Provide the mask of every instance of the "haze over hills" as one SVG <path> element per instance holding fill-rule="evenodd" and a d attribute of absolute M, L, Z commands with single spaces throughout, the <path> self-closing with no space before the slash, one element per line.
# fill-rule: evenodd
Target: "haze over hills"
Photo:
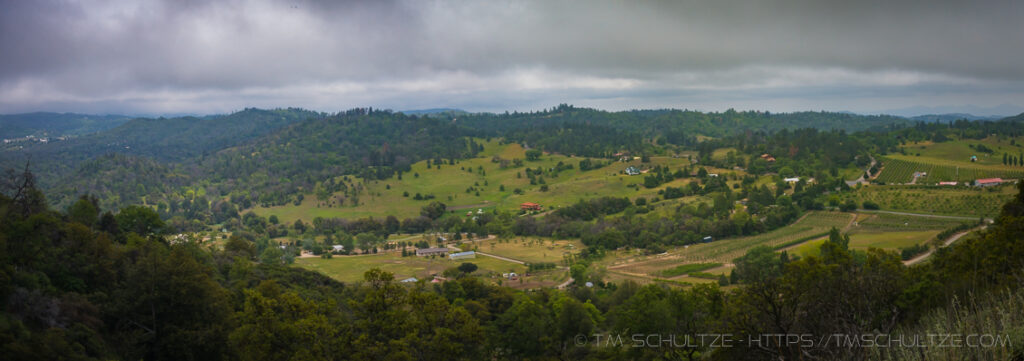
<path fill-rule="evenodd" d="M 0 114 L 0 139 L 11 139 L 29 136 L 44 137 L 77 136 L 88 134 L 115 128 L 134 119 L 158 119 L 151 117 L 142 117 L 122 115 L 105 115 L 70 113 L 36 112 L 34 113 L 8 114 Z M 1002 115 L 978 115 L 967 113 L 942 113 L 940 114 L 929 114 L 900 116 L 907 119 L 923 121 L 952 121 L 961 119 L 974 120 L 996 120 L 1006 117 Z M 451 108 L 429 108 L 431 109 L 408 110 L 398 111 L 408 115 L 424 115 L 436 117 L 454 117 L 473 113 L 461 109 Z M 164 116 L 159 118 L 168 119 L 179 119 L 186 122 L 197 119 L 212 119 L 224 117 L 227 115 L 206 115 L 202 116 Z M 855 112 L 842 111 L 834 114 L 844 114 L 866 116 Z M 657 112 L 657 110 L 647 110 L 642 112 Z M 801 112 L 792 112 L 783 114 L 797 114 Z M 846 130 L 854 126 L 844 126 Z M 495 114 L 483 112 L 478 114 Z M 884 113 L 876 116 L 886 116 Z M 241 113 L 237 112 L 229 115 Z"/>
<path fill-rule="evenodd" d="M 0 114 L 0 139 L 7 139 L 20 138 L 28 136 L 43 137 L 75 136 L 111 129 L 132 119 L 128 116 L 118 115 L 96 115 L 69 113 L 37 112 L 33 113 L 13 114 Z"/>

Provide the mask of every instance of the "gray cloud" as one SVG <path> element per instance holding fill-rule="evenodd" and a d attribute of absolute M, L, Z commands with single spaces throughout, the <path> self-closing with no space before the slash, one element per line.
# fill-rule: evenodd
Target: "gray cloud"
<path fill-rule="evenodd" d="M 777 110 L 820 109 L 875 111 L 916 105 L 1017 103 L 1024 91 L 1024 3 L 1011 1 L 757 1 L 749 4 L 731 1 L 664 1 L 654 2 L 582 1 L 485 2 L 469 1 L 155 1 L 0 1 L 0 112 L 43 110 L 152 113 L 221 112 L 248 106 L 300 106 L 329 111 L 364 105 L 404 108 L 454 106 L 477 110 L 534 109 L 564 102 L 614 109 L 649 107 L 684 107 L 701 109 L 750 108 Z"/>

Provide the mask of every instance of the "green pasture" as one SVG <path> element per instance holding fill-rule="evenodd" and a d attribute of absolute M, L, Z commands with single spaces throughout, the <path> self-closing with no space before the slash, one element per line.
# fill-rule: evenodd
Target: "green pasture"
<path fill-rule="evenodd" d="M 901 147 L 908 155 L 927 163 L 966 166 L 990 166 L 1003 167 L 1002 156 L 1004 152 L 1017 157 L 1024 149 L 1021 145 L 1024 138 L 1017 138 L 1011 146 L 1010 142 L 1011 138 L 1003 136 L 992 136 L 981 140 L 965 139 L 937 143 L 931 142 L 906 143 Z M 994 152 L 990 153 L 981 152 L 975 148 L 979 145 L 983 145 Z M 971 162 L 971 155 L 978 157 L 975 162 Z"/>
<path fill-rule="evenodd" d="M 365 272 L 373 268 L 378 268 L 394 274 L 396 279 L 401 280 L 409 277 L 426 278 L 433 274 L 442 273 L 446 268 L 456 267 L 462 263 L 467 262 L 476 264 L 479 268 L 478 273 L 485 274 L 489 272 L 499 273 L 508 272 L 523 272 L 527 269 L 522 265 L 479 255 L 476 259 L 451 261 L 444 257 L 401 257 L 396 251 L 371 255 L 345 256 L 335 256 L 329 259 L 324 259 L 319 257 L 299 258 L 295 259 L 295 266 L 318 272 L 343 282 L 352 282 L 361 281 Z"/>
<path fill-rule="evenodd" d="M 578 253 L 585 247 L 579 240 L 557 240 L 534 237 L 513 237 L 508 239 L 498 238 L 465 244 L 473 249 L 483 252 L 522 261 L 529 263 L 541 263 L 548 262 L 560 265 L 564 255 Z"/>
<path fill-rule="evenodd" d="M 791 242 L 821 235 L 833 228 L 843 228 L 853 220 L 854 215 L 849 213 L 815 211 L 811 212 L 793 224 L 759 235 L 724 239 L 681 247 L 677 247 L 663 254 L 655 255 L 644 255 L 636 251 L 621 251 L 611 252 L 598 264 L 612 271 L 633 274 L 639 274 L 657 277 L 663 276 L 663 272 L 686 264 L 719 263 L 726 264 L 743 255 L 751 248 L 761 245 L 773 247 L 785 245 Z"/>

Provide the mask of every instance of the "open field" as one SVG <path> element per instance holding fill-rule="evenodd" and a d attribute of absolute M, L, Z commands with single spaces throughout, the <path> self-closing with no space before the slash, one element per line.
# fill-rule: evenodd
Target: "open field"
<path fill-rule="evenodd" d="M 365 272 L 370 269 L 377 268 L 393 273 L 398 280 L 410 277 L 426 277 L 432 274 L 443 272 L 446 268 L 458 266 L 455 262 L 440 258 L 431 259 L 427 258 L 403 257 L 393 252 L 370 255 L 346 256 L 336 256 L 330 259 L 317 258 L 299 258 L 295 260 L 295 265 L 300 267 L 318 272 L 340 281 L 347 282 L 361 281 Z"/>
<path fill-rule="evenodd" d="M 362 281 L 364 272 L 370 269 L 377 268 L 393 273 L 398 280 L 410 277 L 424 278 L 434 274 L 439 274 L 448 268 L 455 267 L 465 262 L 475 263 L 479 268 L 478 274 L 485 275 L 491 272 L 495 273 L 514 272 L 521 273 L 526 271 L 525 266 L 488 257 L 479 257 L 475 259 L 451 261 L 446 258 L 410 257 L 401 257 L 399 253 L 392 252 L 369 255 L 347 256 L 336 256 L 330 259 L 316 258 L 298 258 L 294 261 L 296 266 L 322 273 L 339 281 L 348 282 Z"/>
<path fill-rule="evenodd" d="M 896 250 L 923 243 L 933 240 L 941 230 L 927 230 L 925 231 L 889 232 L 873 233 L 863 233 L 851 234 L 849 247 L 853 249 L 866 250 L 870 248 L 877 248 L 889 250 Z M 792 249 L 792 253 L 802 256 L 817 255 L 821 245 L 825 242 L 826 238 L 823 238 L 802 244 Z"/>
<path fill-rule="evenodd" d="M 296 259 L 296 266 L 319 272 L 338 280 L 346 282 L 361 281 L 364 272 L 375 267 L 394 274 L 397 279 L 404 279 L 409 277 L 426 278 L 433 274 L 441 274 L 445 269 L 456 267 L 464 262 L 475 263 L 480 269 L 474 273 L 498 283 L 498 274 L 512 272 L 525 275 L 527 267 L 521 264 L 481 255 L 473 259 L 452 261 L 442 257 L 401 257 L 397 251 L 370 255 L 346 256 L 336 256 L 330 259 L 315 257 Z M 493 239 L 463 244 L 464 248 L 472 250 L 474 245 L 480 251 L 529 263 L 551 262 L 560 265 L 564 252 L 577 252 L 583 245 L 577 240 L 555 240 L 535 238 L 501 240 Z M 564 282 L 569 277 L 565 269 L 553 269 L 540 272 L 524 278 L 522 282 L 516 281 L 510 284 L 508 280 L 502 281 L 508 286 L 515 288 L 531 288 L 553 286 Z"/>
<path fill-rule="evenodd" d="M 548 262 L 560 264 L 563 259 L 563 255 L 571 253 L 577 253 L 585 246 L 577 240 L 556 240 L 531 237 L 514 237 L 507 239 L 497 238 L 473 243 L 470 247 L 479 251 L 530 263 L 539 263 Z"/>
<path fill-rule="evenodd" d="M 969 216 L 993 216 L 998 214 L 1001 205 L 1010 200 L 1016 193 L 1011 184 L 997 187 L 983 188 L 959 186 L 954 187 L 942 186 L 887 186 L 871 186 L 863 187 L 855 192 L 847 192 L 842 195 L 842 202 L 852 198 L 859 206 L 865 201 L 870 201 L 878 204 L 882 210 L 917 212 L 935 214 Z"/>
<path fill-rule="evenodd" d="M 897 232 L 932 230 L 943 230 L 971 221 L 946 218 L 929 217 L 925 216 L 905 215 L 882 213 L 875 213 L 858 221 L 849 228 L 849 234 L 862 233 Z"/>
<path fill-rule="evenodd" d="M 887 249 L 895 249 L 907 247 L 926 242 L 934 238 L 942 230 L 926 230 L 923 231 L 885 232 L 877 233 L 859 233 L 851 234 L 850 239 L 850 247 L 856 249 L 878 248 Z"/>
<path fill-rule="evenodd" d="M 946 218 L 936 218 L 923 216 L 898 215 L 882 213 L 874 214 L 859 214 L 857 221 L 846 231 L 850 236 L 849 248 L 864 250 L 871 248 L 894 250 L 928 242 L 934 239 L 942 231 L 956 226 L 966 221 Z M 803 256 L 818 254 L 819 248 L 826 238 L 821 238 L 798 245 L 789 249 L 792 253 Z"/>
<path fill-rule="evenodd" d="M 620 251 L 609 253 L 608 261 L 600 263 L 610 271 L 634 275 L 661 276 L 665 270 L 672 269 L 681 265 L 700 263 L 721 263 L 727 265 L 751 248 L 761 245 L 776 247 L 795 241 L 823 235 L 833 227 L 842 228 L 851 223 L 855 216 L 849 213 L 829 212 L 811 212 L 791 225 L 759 235 L 719 240 L 709 243 L 697 244 L 673 249 L 663 254 L 646 256 L 638 254 L 634 251 Z"/>
<path fill-rule="evenodd" d="M 829 231 L 833 227 L 841 229 L 849 224 L 853 219 L 854 215 L 849 213 L 831 212 L 810 212 L 803 218 L 791 225 L 759 235 L 729 239 L 724 239 L 709 243 L 693 245 L 680 251 L 680 255 L 697 261 L 702 259 L 711 262 L 719 262 L 728 263 L 744 254 L 751 248 L 762 245 L 774 247 L 784 245 L 792 241 L 823 234 Z"/>
<path fill-rule="evenodd" d="M 499 144 L 496 140 L 484 144 L 485 150 L 480 157 L 460 161 L 456 164 L 427 167 L 426 161 L 413 164 L 411 172 L 403 173 L 401 181 L 395 177 L 385 180 L 364 180 L 349 176 L 346 184 L 349 189 L 361 189 L 355 194 L 334 193 L 329 199 L 320 200 L 313 194 L 307 195 L 300 205 L 291 204 L 283 206 L 252 208 L 255 213 L 262 216 L 276 215 L 282 222 L 294 222 L 297 218 L 309 222 L 316 217 L 331 217 L 350 218 L 395 216 L 401 218 L 418 216 L 421 208 L 431 200 L 414 200 L 415 194 L 434 195 L 434 199 L 460 211 L 480 208 L 514 210 L 523 202 L 541 203 L 546 210 L 569 205 L 581 199 L 608 196 L 636 198 L 641 197 L 654 198 L 659 190 L 669 186 L 678 187 L 684 186 L 694 179 L 679 179 L 652 189 L 641 187 L 643 175 L 628 176 L 621 173 L 629 165 L 644 169 L 664 164 L 674 171 L 690 164 L 685 157 L 651 157 L 649 164 L 636 160 L 628 162 L 613 162 L 609 165 L 595 170 L 579 171 L 579 162 L 585 158 L 546 153 L 539 161 L 524 161 L 522 167 L 501 168 L 501 164 L 491 161 L 495 156 L 508 160 L 525 158 L 525 150 L 518 144 Z M 539 177 L 533 185 L 525 173 L 526 168 L 552 170 L 561 162 L 574 168 Z M 731 173 L 742 175 L 740 171 L 708 168 L 709 172 L 724 174 Z M 549 188 L 546 192 L 540 189 L 545 185 Z M 605 158 L 593 161 L 609 162 Z"/>
<path fill-rule="evenodd" d="M 721 267 L 724 265 L 720 263 L 693 263 L 691 264 L 687 264 L 679 265 L 675 267 L 667 269 L 661 271 L 661 275 L 667 277 L 673 277 L 691 273 L 700 272 L 715 268 Z"/>
<path fill-rule="evenodd" d="M 1011 138 L 995 136 L 979 140 L 955 140 L 937 143 L 931 142 L 921 142 L 905 144 L 901 147 L 908 155 L 927 163 L 944 164 L 956 166 L 994 166 L 1003 167 L 1002 156 L 1005 153 L 1012 155 L 1020 155 L 1024 150 L 1021 146 L 1023 139 L 1018 138 L 1010 145 Z M 991 154 L 979 151 L 971 146 L 982 145 L 993 150 Z M 971 162 L 970 155 L 977 156 L 976 162 Z"/>

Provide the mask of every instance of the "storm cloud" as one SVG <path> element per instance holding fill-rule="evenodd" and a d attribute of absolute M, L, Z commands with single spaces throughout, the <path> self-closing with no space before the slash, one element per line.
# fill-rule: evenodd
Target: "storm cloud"
<path fill-rule="evenodd" d="M 362 105 L 398 109 L 453 107 L 483 111 L 530 110 L 565 103 L 609 109 L 651 108 L 804 110 L 819 109 L 877 112 L 914 106 L 936 107 L 969 105 L 1023 109 L 1024 84 L 1024 3 L 1012 1 L 669 1 L 647 2 L 607 1 L 233 1 L 0 1 L 0 113 L 42 110 L 144 114 L 225 112 L 246 107 L 303 107 L 330 112 Z"/>

